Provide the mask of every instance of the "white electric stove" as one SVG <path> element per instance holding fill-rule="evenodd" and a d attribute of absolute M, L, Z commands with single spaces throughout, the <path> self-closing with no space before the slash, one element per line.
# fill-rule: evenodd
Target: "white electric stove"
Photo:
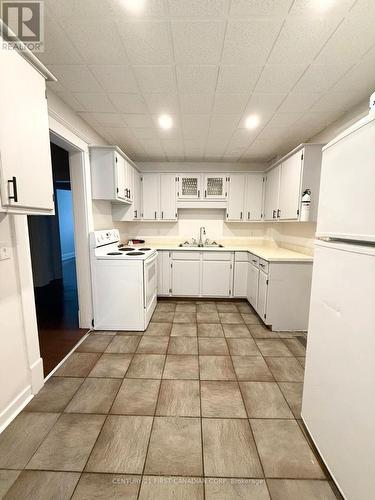
<path fill-rule="evenodd" d="M 145 331 L 156 306 L 157 298 L 157 250 L 140 245 L 129 247 L 121 244 L 119 231 L 115 229 L 91 232 L 90 239 L 90 250 L 93 294 L 94 330 L 124 330 Z"/>

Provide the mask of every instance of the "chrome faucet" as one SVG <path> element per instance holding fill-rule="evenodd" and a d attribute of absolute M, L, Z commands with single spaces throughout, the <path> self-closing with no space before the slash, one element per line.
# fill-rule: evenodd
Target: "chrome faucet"
<path fill-rule="evenodd" d="M 204 246 L 203 244 L 203 240 L 202 236 L 205 235 L 206 235 L 206 231 L 205 227 L 200 227 L 199 239 L 198 246 L 198 247 L 202 247 Z"/>

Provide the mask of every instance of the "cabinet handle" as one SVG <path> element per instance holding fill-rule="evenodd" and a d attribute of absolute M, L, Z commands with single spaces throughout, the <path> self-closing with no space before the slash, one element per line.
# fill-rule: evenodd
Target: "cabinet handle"
<path fill-rule="evenodd" d="M 240 216 L 241 221 L 243 217 L 243 213 L 241 210 L 240 215 Z"/>
<path fill-rule="evenodd" d="M 129 200 L 131 197 L 131 190 L 129 188 Z"/>
<path fill-rule="evenodd" d="M 139 211 L 135 210 L 134 213 L 134 218 L 137 219 L 138 218 L 138 214 L 136 213 Z"/>
<path fill-rule="evenodd" d="M 198 198 L 200 198 L 200 190 L 198 190 Z"/>
<path fill-rule="evenodd" d="M 276 218 L 276 210 L 273 210 L 273 219 Z"/>
<path fill-rule="evenodd" d="M 281 211 L 279 208 L 277 211 L 277 218 L 280 218 Z"/>
<path fill-rule="evenodd" d="M 248 212 L 248 217 L 247 217 L 249 221 L 250 219 L 250 212 Z"/>
<path fill-rule="evenodd" d="M 155 214 L 155 220 L 157 217 L 157 212 L 155 210 L 154 216 Z"/>
<path fill-rule="evenodd" d="M 265 268 L 265 265 L 261 263 L 258 264 L 263 268 Z"/>
<path fill-rule="evenodd" d="M 205 189 L 204 194 L 205 199 L 207 196 L 207 192 Z"/>
<path fill-rule="evenodd" d="M 161 217 L 163 220 L 163 210 L 161 213 Z"/>
<path fill-rule="evenodd" d="M 13 186 L 13 193 L 12 197 L 11 195 L 8 196 L 9 200 L 13 200 L 14 202 L 18 202 L 18 196 L 17 185 L 17 181 L 15 176 L 13 176 L 12 179 L 8 180 L 8 185 L 12 184 Z"/>
<path fill-rule="evenodd" d="M 257 263 L 257 261 L 253 259 L 252 261 L 253 263 Z"/>

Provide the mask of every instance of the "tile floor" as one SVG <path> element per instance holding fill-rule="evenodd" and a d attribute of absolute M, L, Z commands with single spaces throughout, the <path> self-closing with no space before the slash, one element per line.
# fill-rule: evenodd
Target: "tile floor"
<path fill-rule="evenodd" d="M 333 500 L 337 497 L 305 435 L 300 419 L 305 345 L 303 333 L 273 333 L 263 327 L 247 302 L 160 301 L 146 332 L 93 332 L 79 347 L 0 437 L 0 498 L 39 500 L 91 499 L 172 500 L 233 500 L 238 499 L 271 500 Z"/>

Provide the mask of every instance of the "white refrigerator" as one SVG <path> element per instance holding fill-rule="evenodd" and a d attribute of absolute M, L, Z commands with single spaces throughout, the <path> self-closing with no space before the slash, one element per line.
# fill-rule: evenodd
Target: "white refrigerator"
<path fill-rule="evenodd" d="M 302 411 L 302 418 L 312 438 L 335 482 L 346 500 L 366 500 L 375 497 L 375 117 L 368 116 L 355 124 L 328 144 L 323 151 L 320 195 L 311 298 Z"/>

